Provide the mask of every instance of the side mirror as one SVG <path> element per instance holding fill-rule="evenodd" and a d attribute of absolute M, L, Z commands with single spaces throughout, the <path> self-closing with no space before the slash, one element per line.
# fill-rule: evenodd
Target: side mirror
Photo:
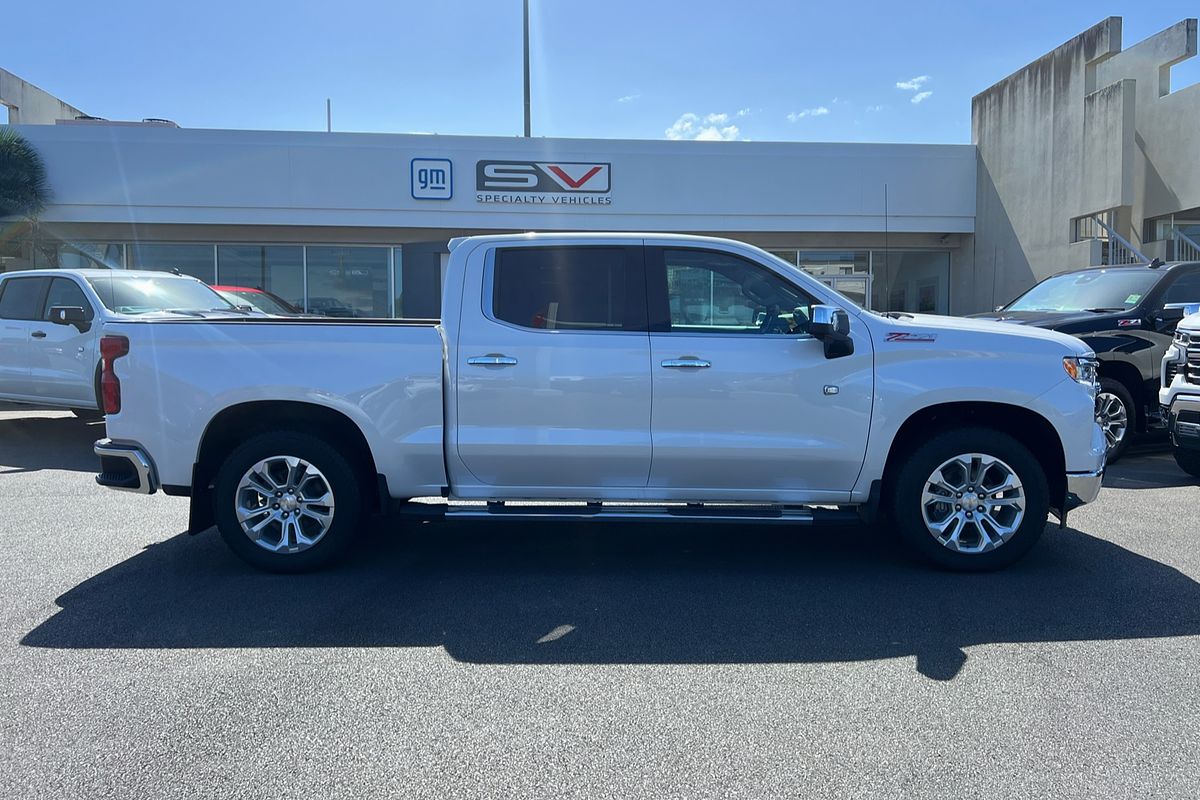
<path fill-rule="evenodd" d="M 76 306 L 54 306 L 49 311 L 49 322 L 60 325 L 73 325 L 81 332 L 85 332 L 90 326 L 86 319 L 86 313 L 84 308 Z"/>
<path fill-rule="evenodd" d="M 813 337 L 823 342 L 825 357 L 829 359 L 847 356 L 854 352 L 853 342 L 849 335 L 850 331 L 850 322 L 848 314 L 841 308 L 825 305 L 814 305 L 810 307 L 808 331 Z"/>
<path fill-rule="evenodd" d="M 1000 312 L 1004 310 L 1005 306 L 1003 305 L 998 305 L 994 307 L 993 311 L 996 312 Z"/>

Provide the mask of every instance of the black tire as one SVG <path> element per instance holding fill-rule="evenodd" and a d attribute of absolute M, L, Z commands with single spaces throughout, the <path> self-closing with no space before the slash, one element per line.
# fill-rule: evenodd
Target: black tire
<path fill-rule="evenodd" d="M 902 541 L 920 556 L 943 568 L 958 571 L 989 571 L 1007 567 L 1021 558 L 1033 547 L 1044 531 L 1049 511 L 1049 492 L 1044 469 L 1028 448 L 1007 434 L 987 428 L 970 427 L 948 430 L 925 442 L 903 460 L 891 485 L 888 499 L 894 525 Z M 956 551 L 939 542 L 926 526 L 922 513 L 922 498 L 928 478 L 943 464 L 959 455 L 975 453 L 989 455 L 1007 464 L 1020 480 L 1025 499 L 1024 516 L 1015 531 L 998 546 L 978 553 Z M 969 532 L 983 542 L 972 526 Z"/>
<path fill-rule="evenodd" d="M 1175 446 L 1173 453 L 1177 465 L 1185 472 L 1195 478 L 1200 479 L 1200 451 L 1192 450 L 1185 450 Z"/>
<path fill-rule="evenodd" d="M 1114 446 L 1109 447 L 1106 457 L 1106 462 L 1110 464 L 1118 460 L 1124 453 L 1137 430 L 1138 422 L 1138 410 L 1131 393 L 1124 383 L 1112 378 L 1100 378 L 1100 392 L 1110 394 L 1116 397 L 1125 408 L 1127 422 L 1124 434 L 1120 441 Z"/>
<path fill-rule="evenodd" d="M 104 421 L 105 416 L 102 411 L 91 409 L 70 409 L 75 417 L 86 422 Z"/>
<path fill-rule="evenodd" d="M 257 435 L 236 448 L 218 468 L 213 495 L 214 515 L 220 535 L 233 552 L 252 566 L 271 572 L 296 573 L 316 570 L 330 565 L 345 552 L 354 539 L 362 514 L 363 502 L 359 478 L 352 463 L 341 453 L 324 440 L 307 434 L 288 431 L 275 431 Z M 246 472 L 258 462 L 275 456 L 292 456 L 311 464 L 322 474 L 334 498 L 332 521 L 323 535 L 307 548 L 293 552 L 273 552 L 256 543 L 243 529 L 236 513 L 238 486 Z M 269 523 L 272 529 L 279 523 Z"/>

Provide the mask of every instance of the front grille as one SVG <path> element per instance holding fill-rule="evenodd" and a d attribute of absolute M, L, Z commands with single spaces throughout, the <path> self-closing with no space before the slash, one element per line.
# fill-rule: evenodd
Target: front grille
<path fill-rule="evenodd" d="M 1180 372 L 1180 362 L 1169 361 L 1165 364 L 1164 371 L 1164 378 L 1163 387 L 1169 387 Z"/>
<path fill-rule="evenodd" d="M 1186 379 L 1189 383 L 1200 384 L 1200 342 L 1193 341 L 1187 348 L 1186 375 Z"/>

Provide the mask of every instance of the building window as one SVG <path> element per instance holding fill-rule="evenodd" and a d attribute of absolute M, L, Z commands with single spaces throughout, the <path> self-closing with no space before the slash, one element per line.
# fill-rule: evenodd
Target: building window
<path fill-rule="evenodd" d="M 871 255 L 874 268 L 872 291 L 872 308 L 880 312 L 895 311 L 936 314 L 949 314 L 949 288 L 950 254 L 945 251 L 876 251 Z"/>
<path fill-rule="evenodd" d="M 224 286 L 260 289 L 275 295 L 293 306 L 304 308 L 304 250 L 303 246 L 273 245 L 219 245 L 217 249 L 217 284 Z"/>
<path fill-rule="evenodd" d="M 1071 222 L 1071 242 L 1078 242 L 1098 239 L 1106 241 L 1109 237 L 1108 229 L 1112 229 L 1114 222 L 1113 210 L 1109 210 L 1075 218 Z"/>
<path fill-rule="evenodd" d="M 59 245 L 58 258 L 58 266 L 62 268 L 77 269 L 108 268 L 117 269 L 125 267 L 125 245 L 117 243 L 95 243 L 65 242 Z"/>
<path fill-rule="evenodd" d="M 180 273 L 194 277 L 211 284 L 215 281 L 215 247 L 210 244 L 149 244 L 137 243 L 129 246 L 130 268 L 167 271 L 179 270 Z"/>
<path fill-rule="evenodd" d="M 307 282 L 306 310 L 322 315 L 344 317 L 390 317 L 390 247 L 312 246 L 306 248 Z"/>
<path fill-rule="evenodd" d="M 403 318 L 407 316 L 403 302 L 403 260 L 402 247 L 394 247 L 392 251 L 392 272 L 393 276 L 392 291 L 394 300 L 393 315 L 398 318 Z"/>

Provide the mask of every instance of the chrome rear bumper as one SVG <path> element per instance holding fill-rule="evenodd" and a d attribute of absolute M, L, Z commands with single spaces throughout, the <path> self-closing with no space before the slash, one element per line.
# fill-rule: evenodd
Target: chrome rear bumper
<path fill-rule="evenodd" d="M 149 457 L 139 446 L 113 443 L 110 439 L 102 439 L 95 442 L 94 451 L 101 459 L 101 473 L 95 477 L 99 485 L 119 490 L 148 494 L 154 494 L 159 487 L 155 468 Z"/>

